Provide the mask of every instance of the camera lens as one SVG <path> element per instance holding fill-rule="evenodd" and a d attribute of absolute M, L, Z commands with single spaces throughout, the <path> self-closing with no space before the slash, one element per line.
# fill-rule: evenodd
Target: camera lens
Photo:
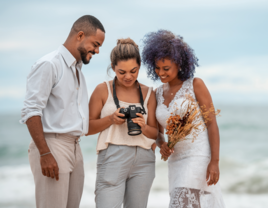
<path fill-rule="evenodd" d="M 132 136 L 141 134 L 141 130 L 129 130 L 128 134 Z"/>
<path fill-rule="evenodd" d="M 132 136 L 138 135 L 142 133 L 141 128 L 138 124 L 132 122 L 131 118 L 129 118 L 128 121 L 127 126 L 128 124 L 128 133 L 131 137 Z"/>

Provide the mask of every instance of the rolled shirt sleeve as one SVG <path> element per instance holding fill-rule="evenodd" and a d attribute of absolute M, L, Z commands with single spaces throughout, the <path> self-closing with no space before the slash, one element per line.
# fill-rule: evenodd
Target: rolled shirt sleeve
<path fill-rule="evenodd" d="M 55 67 L 54 64 L 48 61 L 43 61 L 45 62 L 38 63 L 33 66 L 30 73 L 27 78 L 27 82 L 26 95 L 24 103 L 24 106 L 21 113 L 21 118 L 20 123 L 25 124 L 28 119 L 34 116 L 38 116 L 42 117 L 43 113 L 42 112 L 44 108 L 45 108 L 52 89 L 56 79 Z"/>

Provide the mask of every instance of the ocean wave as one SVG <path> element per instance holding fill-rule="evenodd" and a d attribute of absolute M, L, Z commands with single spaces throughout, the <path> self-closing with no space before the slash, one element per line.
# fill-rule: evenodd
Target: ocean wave
<path fill-rule="evenodd" d="M 262 124 L 263 125 L 257 125 L 250 123 L 242 124 L 244 123 L 232 123 L 228 122 L 230 123 L 221 124 L 219 125 L 219 129 L 222 130 L 229 130 L 233 129 L 237 130 L 250 131 L 255 130 L 253 131 L 257 130 L 260 131 L 262 130 L 267 131 L 267 126 Z"/>
<path fill-rule="evenodd" d="M 249 164 L 236 163 L 232 161 L 227 162 L 226 160 L 222 162 L 221 169 L 221 185 L 223 190 L 227 192 L 234 193 L 260 194 L 268 193 L 268 160 L 265 160 Z"/>
<path fill-rule="evenodd" d="M 220 163 L 221 173 L 221 177 L 220 181 L 222 189 L 225 194 L 241 195 L 246 194 L 252 195 L 263 194 L 268 194 L 268 160 L 263 160 L 255 163 L 245 164 L 240 163 L 231 159 L 223 158 Z M 32 173 L 29 165 L 5 166 L 0 167 L 0 207 L 5 204 L 7 208 L 7 205 L 19 202 L 21 204 L 34 204 L 34 183 Z M 168 169 L 167 162 L 160 161 L 160 155 L 157 153 L 156 168 L 156 176 L 151 191 L 152 197 L 165 193 L 168 197 Z M 90 204 L 94 207 L 94 195 L 96 175 L 96 165 L 95 161 L 85 161 L 85 173 L 84 196 L 90 196 Z M 84 198 L 82 204 L 89 204 L 88 197 Z"/>

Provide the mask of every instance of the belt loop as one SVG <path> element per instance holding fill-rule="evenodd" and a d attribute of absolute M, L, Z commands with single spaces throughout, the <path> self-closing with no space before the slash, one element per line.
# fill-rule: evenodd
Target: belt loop
<path fill-rule="evenodd" d="M 76 145 L 77 144 L 81 141 L 80 136 L 78 136 L 75 140 Z"/>

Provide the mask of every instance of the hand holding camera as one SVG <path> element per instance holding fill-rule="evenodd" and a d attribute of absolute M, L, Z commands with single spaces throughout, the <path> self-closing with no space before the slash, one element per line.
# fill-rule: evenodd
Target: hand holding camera
<path fill-rule="evenodd" d="M 124 123 L 125 121 L 124 114 L 123 114 L 119 112 L 121 109 L 117 109 L 111 116 L 110 114 L 110 118 L 113 124 L 120 125 Z"/>
<path fill-rule="evenodd" d="M 146 126 L 145 120 L 142 114 L 141 113 L 137 113 L 135 114 L 139 117 L 135 118 L 132 119 L 133 123 L 134 123 L 138 124 L 141 128 L 141 131 L 144 131 L 144 129 Z"/>
<path fill-rule="evenodd" d="M 146 114 L 146 110 L 145 112 L 143 97 L 140 85 L 138 84 L 139 88 L 140 98 L 141 107 L 137 107 L 136 105 L 129 105 L 129 107 L 125 108 L 120 108 L 119 101 L 116 94 L 115 82 L 117 78 L 116 76 L 113 81 L 113 95 L 114 101 L 118 111 L 118 114 L 116 115 L 120 114 L 124 116 L 119 116 L 119 118 L 123 119 L 127 119 L 128 135 L 133 136 L 134 136 L 138 135 L 142 133 L 142 129 L 140 129 L 145 127 L 145 121 L 142 115 L 142 114 Z M 116 120 L 116 122 L 120 122 L 121 121 Z M 137 84 L 139 82 L 136 80 Z"/>

